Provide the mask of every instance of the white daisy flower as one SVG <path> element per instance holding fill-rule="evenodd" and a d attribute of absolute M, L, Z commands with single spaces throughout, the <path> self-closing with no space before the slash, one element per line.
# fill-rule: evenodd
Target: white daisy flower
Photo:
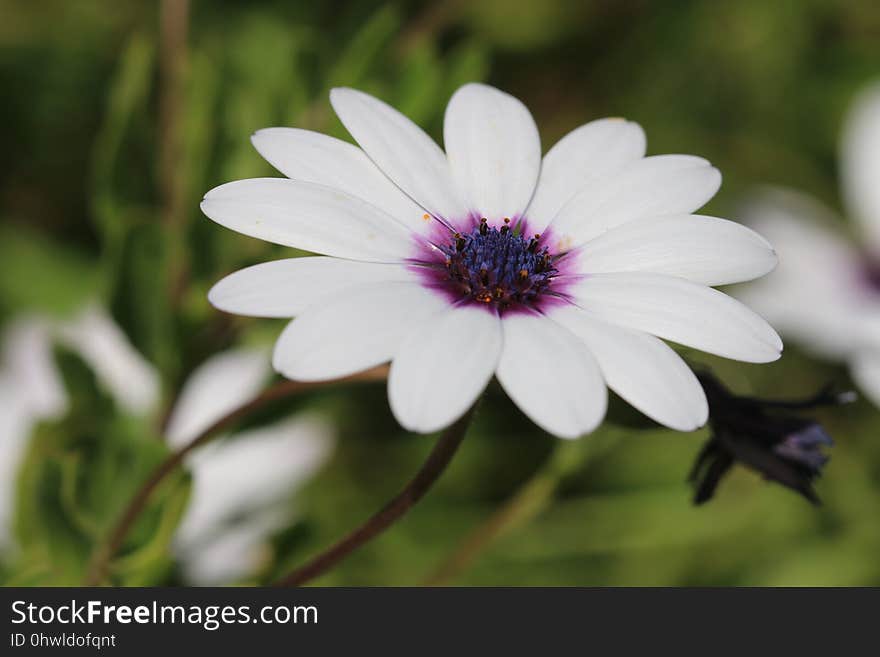
<path fill-rule="evenodd" d="M 781 265 L 772 275 L 743 289 L 737 296 L 761 311 L 775 326 L 818 356 L 846 362 L 856 383 L 876 404 L 880 406 L 880 184 L 880 88 L 880 83 L 864 91 L 856 100 L 846 120 L 841 143 L 841 186 L 847 210 L 856 221 L 858 239 L 850 240 L 841 236 L 834 213 L 809 196 L 782 189 L 765 190 L 753 196 L 743 209 L 742 219 L 771 239 L 779 247 Z"/>
<path fill-rule="evenodd" d="M 330 458 L 334 435 L 328 424 L 318 417 L 311 415 L 286 419 L 201 448 L 191 453 L 185 462 L 193 477 L 192 498 L 175 536 L 174 547 L 186 579 L 197 584 L 214 584 L 248 577 L 258 567 L 267 537 L 290 521 L 289 497 Z M 59 341 L 74 351 L 91 367 L 99 383 L 126 412 L 143 415 L 156 409 L 159 394 L 158 373 L 136 350 L 105 309 L 90 303 L 69 320 L 59 321 L 40 315 L 22 316 L 9 323 L 0 337 L 0 552 L 14 549 L 12 526 L 15 503 L 15 481 L 28 440 L 37 422 L 61 419 L 68 412 L 69 398 L 53 355 L 53 346 Z M 169 417 L 166 435 L 170 448 L 180 448 L 225 415 L 257 396 L 271 373 L 269 353 L 263 349 L 238 348 L 215 355 L 195 370 L 185 383 Z"/>
<path fill-rule="evenodd" d="M 388 388 L 391 411 L 408 430 L 431 433 L 452 423 L 470 407 L 494 374 L 517 405 L 539 426 L 560 437 L 572 438 L 593 430 L 605 416 L 606 385 L 651 418 L 678 430 L 694 430 L 707 420 L 705 393 L 685 363 L 661 338 L 734 359 L 759 363 L 778 359 L 782 345 L 772 327 L 742 304 L 708 286 L 758 278 L 772 269 L 777 261 L 771 246 L 753 231 L 722 219 L 691 215 L 716 193 L 721 175 L 703 158 L 681 155 L 645 156 L 645 137 L 639 125 L 619 119 L 596 120 L 568 134 L 542 158 L 538 131 L 528 109 L 511 95 L 481 84 L 467 84 L 454 94 L 445 112 L 445 153 L 416 125 L 382 101 L 350 88 L 333 89 L 330 97 L 333 108 L 361 148 L 306 130 L 275 128 L 255 133 L 254 147 L 288 178 L 247 179 L 219 186 L 206 194 L 201 210 L 214 221 L 247 235 L 325 255 L 269 262 L 241 270 L 220 281 L 210 292 L 211 303 L 227 312 L 266 317 L 296 317 L 277 341 L 272 363 L 285 377 L 302 380 L 330 380 L 391 360 Z"/>

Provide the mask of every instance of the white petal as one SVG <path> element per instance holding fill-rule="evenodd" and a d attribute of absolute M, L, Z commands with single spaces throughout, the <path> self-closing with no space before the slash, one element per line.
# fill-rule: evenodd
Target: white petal
<path fill-rule="evenodd" d="M 399 187 L 424 208 L 438 217 L 452 220 L 463 218 L 467 213 L 467 209 L 458 196 L 446 157 L 441 149 L 424 131 L 402 114 L 385 103 L 365 93 L 350 88 L 334 88 L 330 94 L 331 104 L 345 127 L 375 164 Z"/>
<path fill-rule="evenodd" d="M 212 356 L 195 370 L 185 382 L 169 418 L 165 434 L 170 445 L 179 446 L 188 442 L 225 415 L 254 398 L 261 390 L 271 371 L 268 352 L 258 349 L 235 349 Z"/>
<path fill-rule="evenodd" d="M 552 147 L 543 159 L 539 180 L 532 200 L 527 211 L 529 226 L 537 232 L 542 232 L 563 206 L 585 187 L 592 178 L 617 171 L 627 164 L 644 156 L 646 145 L 645 133 L 638 124 L 617 118 L 607 118 L 590 122 L 570 132 Z"/>
<path fill-rule="evenodd" d="M 671 276 L 648 273 L 591 274 L 576 285 L 574 292 L 579 305 L 607 321 L 647 333 L 707 352 L 733 359 L 749 362 L 770 362 L 779 358 L 782 348 L 781 340 L 767 322 L 736 300 L 714 289 Z"/>
<path fill-rule="evenodd" d="M 730 293 L 763 316 L 789 341 L 795 341 L 808 352 L 821 358 L 844 359 L 852 350 L 854 336 L 858 330 L 861 314 L 852 308 L 823 304 L 820 297 L 812 298 L 807 287 L 791 288 L 769 280 L 765 286 L 763 280 L 758 284 L 745 290 L 735 290 Z"/>
<path fill-rule="evenodd" d="M 481 308 L 466 306 L 462 307 L 449 307 L 427 318 L 410 332 L 393 359 L 388 382 L 389 401 L 394 415 L 405 429 L 422 433 L 429 433 L 450 425 L 467 411 L 491 379 L 500 355 L 502 342 L 499 318 Z"/>
<path fill-rule="evenodd" d="M 214 536 L 192 545 L 178 544 L 174 546 L 175 556 L 180 563 L 183 579 L 191 586 L 221 586 L 251 577 L 258 572 L 266 553 L 264 545 L 270 532 L 278 528 L 250 520 L 244 524 L 218 527 Z"/>
<path fill-rule="evenodd" d="M 415 232 L 424 233 L 430 223 L 424 219 L 424 210 L 387 178 L 362 150 L 347 142 L 315 132 L 293 128 L 271 128 L 258 131 L 252 137 L 252 142 L 259 153 L 282 173 L 291 179 L 323 185 L 343 191 L 371 204 L 392 216 Z"/>
<path fill-rule="evenodd" d="M 865 236 L 875 255 L 880 255 L 880 186 L 877 181 L 880 176 L 880 84 L 874 84 L 859 95 L 847 118 L 841 145 L 841 182 L 846 201 L 851 211 L 860 222 Z"/>
<path fill-rule="evenodd" d="M 212 189 L 202 202 L 201 208 L 204 214 L 221 225 L 244 234 L 278 244 L 342 258 L 380 262 L 398 261 L 408 256 L 412 250 L 411 235 L 403 225 L 378 208 L 344 192 L 325 186 L 279 178 L 261 178 L 231 182 Z"/>
<path fill-rule="evenodd" d="M 277 500 L 291 490 L 301 484 L 325 462 L 333 446 L 333 432 L 329 425 L 315 415 L 289 418 L 268 426 L 244 432 L 231 439 L 226 439 L 193 453 L 188 463 L 194 472 L 196 485 L 194 498 L 179 532 L 181 537 L 192 538 L 205 533 L 224 519 L 244 511 L 251 511 Z"/>
<path fill-rule="evenodd" d="M 880 406 L 880 350 L 861 350 L 852 357 L 849 365 L 851 375 L 861 391 L 871 400 L 874 405 Z"/>
<path fill-rule="evenodd" d="M 765 275 L 776 266 L 777 257 L 769 242 L 753 231 L 737 223 L 712 217 L 693 215 L 672 215 L 652 218 L 644 221 L 630 222 L 612 229 L 588 243 L 580 262 L 583 273 L 601 273 L 631 271 L 647 271 L 672 275 L 707 285 L 720 285 L 746 281 Z"/>
<path fill-rule="evenodd" d="M 8 371 L 0 370 L 0 551 L 7 550 L 14 546 L 13 520 L 15 508 L 18 473 L 35 420 L 34 415 L 22 393 L 21 380 Z"/>
<path fill-rule="evenodd" d="M 317 416 L 289 417 L 273 424 L 244 432 L 193 453 L 189 463 L 196 476 L 196 496 L 180 531 L 185 535 L 200 534 L 223 519 L 240 511 L 252 510 L 278 499 L 295 487 L 300 485 L 326 461 L 334 442 L 332 427 Z"/>
<path fill-rule="evenodd" d="M 469 205 L 468 209 L 495 221 L 508 217 L 516 217 L 524 212 L 534 191 L 541 165 L 541 151 L 540 140 L 534 120 L 522 102 L 510 95 L 487 85 L 472 83 L 458 89 L 447 106 L 444 122 L 444 143 L 454 179 Z"/>
<path fill-rule="evenodd" d="M 307 381 L 332 379 L 349 375 L 391 360 L 407 333 L 424 317 L 448 305 L 440 296 L 415 283 L 392 282 L 380 284 L 370 284 L 350 289 L 331 301 L 314 306 L 288 325 L 276 344 L 273 359 L 274 368 L 288 378 Z"/>
<path fill-rule="evenodd" d="M 772 242 L 779 256 L 779 266 L 766 277 L 735 290 L 734 295 L 761 314 L 788 338 L 793 338 L 817 355 L 835 358 L 844 356 L 851 350 L 857 319 L 864 314 L 865 300 L 871 295 L 867 286 L 860 286 L 859 256 L 835 229 L 836 219 L 830 210 L 811 198 L 795 192 L 779 189 L 768 189 L 752 195 L 741 211 L 740 218 Z"/>
<path fill-rule="evenodd" d="M 860 315 L 853 320 L 855 324 L 851 343 L 852 353 L 864 350 L 880 353 L 880 299 L 875 298 L 865 299 Z"/>
<path fill-rule="evenodd" d="M 199 584 L 221 584 L 250 575 L 258 564 L 259 550 L 269 534 L 283 526 L 289 519 L 289 506 L 283 505 L 289 495 L 325 463 L 333 446 L 332 428 L 316 417 L 297 417 L 241 434 L 233 439 L 213 444 L 192 454 L 188 462 L 193 474 L 193 490 L 185 516 L 175 535 L 175 550 L 189 580 Z"/>
<path fill-rule="evenodd" d="M 691 431 L 705 424 L 708 416 L 708 405 L 703 389 L 694 374 L 680 356 L 661 340 L 651 335 L 606 323 L 575 306 L 555 308 L 550 316 L 584 341 L 597 360 L 607 385 L 625 400 L 649 417 L 666 426 L 679 431 Z"/>
<path fill-rule="evenodd" d="M 94 371 L 98 380 L 124 409 L 132 413 L 144 414 L 153 410 L 158 402 L 160 391 L 159 377 L 154 367 L 136 350 L 122 330 L 104 308 L 91 304 L 72 321 L 59 327 L 60 338 L 79 354 Z"/>
<path fill-rule="evenodd" d="M 497 371 L 497 377 L 503 388 L 522 411 L 540 427 L 561 438 L 576 438 L 593 430 L 602 422 L 607 406 L 607 390 L 597 362 L 584 343 L 568 330 L 542 315 L 517 314 L 504 317 L 502 324 L 504 347 Z"/>
<path fill-rule="evenodd" d="M 2 338 L 2 355 L 3 365 L 9 377 L 16 382 L 18 399 L 28 417 L 40 419 L 58 418 L 66 412 L 68 407 L 68 399 L 60 373 L 55 363 L 52 351 L 52 331 L 49 322 L 41 317 L 25 316 L 16 319 L 5 329 Z"/>
<path fill-rule="evenodd" d="M 404 265 L 359 262 L 318 256 L 286 259 L 255 265 L 230 274 L 213 286 L 208 295 L 209 301 L 216 307 L 227 312 L 251 316 L 287 318 L 296 316 L 317 302 L 329 301 L 349 289 L 363 284 L 413 280 L 413 276 Z"/>
<path fill-rule="evenodd" d="M 601 177 L 592 181 L 562 208 L 551 224 L 556 248 L 563 250 L 578 246 L 615 227 L 634 220 L 645 219 L 664 214 L 686 214 L 694 212 L 711 199 L 718 190 L 721 180 L 720 173 L 705 160 L 698 157 L 682 155 L 659 155 L 637 160 L 622 170 Z"/>

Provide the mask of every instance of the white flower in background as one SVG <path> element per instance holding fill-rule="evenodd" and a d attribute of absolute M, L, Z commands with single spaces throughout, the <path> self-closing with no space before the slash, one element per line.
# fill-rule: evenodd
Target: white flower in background
<path fill-rule="evenodd" d="M 832 212 L 810 197 L 786 190 L 767 190 L 755 195 L 743 209 L 742 218 L 773 241 L 779 250 L 781 265 L 772 275 L 745 288 L 738 296 L 761 311 L 783 334 L 791 337 L 817 355 L 846 362 L 856 383 L 876 404 L 880 406 L 880 84 L 868 89 L 858 97 L 846 120 L 841 145 L 841 186 L 848 211 L 857 222 L 858 236 L 856 240 L 848 240 L 840 234 L 839 223 Z"/>
<path fill-rule="evenodd" d="M 292 418 L 213 443 L 192 453 L 186 462 L 193 476 L 192 498 L 175 537 L 175 551 L 187 581 L 201 585 L 228 583 L 252 575 L 259 567 L 266 538 L 290 522 L 290 495 L 328 459 L 333 443 L 333 433 L 327 423 L 309 415 Z M 214 356 L 195 371 L 185 384 L 168 423 L 168 439 L 172 446 L 178 447 L 194 438 L 217 420 L 258 394 L 270 372 L 269 354 L 260 350 L 237 349 Z"/>
<path fill-rule="evenodd" d="M 461 417 L 494 375 L 517 405 L 537 424 L 558 436 L 572 438 L 594 429 L 605 415 L 606 385 L 651 418 L 678 430 L 694 430 L 707 420 L 705 393 L 686 364 L 661 338 L 737 360 L 763 362 L 777 360 L 783 345 L 771 326 L 743 305 L 709 286 L 750 280 L 769 272 L 777 261 L 771 246 L 753 231 L 723 219 L 691 215 L 716 193 L 721 175 L 703 158 L 681 155 L 645 156 L 645 136 L 639 125 L 619 119 L 596 120 L 568 134 L 542 158 L 538 131 L 526 106 L 511 96 L 486 85 L 468 84 L 454 94 L 445 112 L 445 153 L 416 125 L 382 101 L 350 88 L 331 91 L 333 108 L 361 148 L 309 131 L 278 128 L 259 131 L 252 137 L 256 149 L 287 177 L 244 180 L 221 185 L 205 195 L 202 211 L 218 223 L 250 236 L 327 255 L 259 264 L 230 275 L 211 289 L 210 301 L 225 311 L 264 317 L 296 317 L 277 341 L 272 364 L 286 377 L 302 380 L 332 380 L 390 360 L 389 401 L 396 418 L 407 429 L 430 433 Z"/>
<path fill-rule="evenodd" d="M 331 429 L 314 415 L 285 420 L 194 451 L 187 461 L 194 480 L 192 498 L 174 542 L 186 576 L 193 582 L 204 584 L 227 582 L 249 575 L 257 568 L 265 538 L 290 520 L 289 495 L 328 459 L 333 442 Z M 157 372 L 135 349 L 105 310 L 91 304 L 69 321 L 58 322 L 42 316 L 22 317 L 9 324 L 3 334 L 0 355 L 0 550 L 13 547 L 11 528 L 17 472 L 32 429 L 40 421 L 61 419 L 69 408 L 68 396 L 53 357 L 53 345 L 60 342 L 75 352 L 92 368 L 98 381 L 125 411 L 141 415 L 155 410 L 159 393 Z M 167 437 L 171 448 L 179 448 L 224 415 L 259 394 L 271 371 L 269 355 L 265 350 L 237 349 L 214 356 L 189 377 L 169 418 Z"/>
<path fill-rule="evenodd" d="M 56 367 L 52 359 L 50 329 L 48 322 L 36 317 L 22 317 L 11 323 L 3 332 L 0 359 L 0 549 L 9 549 L 12 544 L 11 526 L 14 507 L 16 474 L 33 425 L 42 420 L 54 419 L 66 412 L 68 402 Z"/>
<path fill-rule="evenodd" d="M 30 432 L 32 419 L 24 410 L 25 406 L 18 397 L 18 385 L 14 378 L 4 371 L 0 376 L 0 552 L 10 549 L 12 542 L 12 524 L 14 509 L 16 475 L 26 443 L 26 439 Z"/>
<path fill-rule="evenodd" d="M 175 550 L 181 562 L 184 575 L 189 582 L 201 585 L 230 583 L 252 575 L 260 567 L 267 538 L 291 522 L 291 496 L 328 460 L 333 443 L 333 433 L 329 424 L 315 416 L 303 415 L 267 427 L 243 433 L 230 440 L 210 445 L 197 452 L 188 464 L 193 476 L 192 498 L 175 539 Z"/>
<path fill-rule="evenodd" d="M 61 419 L 68 410 L 69 400 L 53 356 L 53 347 L 57 342 L 66 345 L 92 367 L 100 385 L 127 411 L 138 415 L 153 409 L 158 398 L 158 378 L 150 366 L 136 351 L 105 310 L 96 305 L 89 305 L 71 320 L 61 321 L 42 316 L 25 316 L 15 319 L 5 328 L 2 339 L 2 359 L 0 363 L 0 548 L 10 548 L 12 543 L 11 524 L 14 502 L 16 476 L 27 441 L 35 425 L 40 421 Z"/>
<path fill-rule="evenodd" d="M 208 359 L 192 372 L 181 389 L 168 420 L 165 433 L 170 446 L 176 448 L 181 447 L 199 434 L 220 418 L 258 395 L 271 373 L 269 354 L 260 349 L 242 349 L 223 352 Z"/>
<path fill-rule="evenodd" d="M 37 316 L 23 316 L 14 320 L 5 328 L 2 338 L 2 357 L 0 369 L 15 387 L 5 399 L 17 400 L 16 405 L 22 413 L 37 419 L 57 418 L 67 411 L 68 399 L 62 383 L 60 374 L 53 358 L 53 339 L 51 322 L 45 318 Z"/>

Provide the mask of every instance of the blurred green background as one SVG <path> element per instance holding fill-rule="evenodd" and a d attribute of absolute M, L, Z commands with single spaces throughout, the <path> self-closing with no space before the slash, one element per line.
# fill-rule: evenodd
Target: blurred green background
<path fill-rule="evenodd" d="M 210 355 L 235 345 L 270 344 L 284 322 L 224 315 L 207 304 L 206 292 L 223 274 L 291 252 L 223 229 L 202 217 L 197 203 L 209 188 L 233 179 L 276 174 L 256 155 L 247 138 L 259 128 L 277 125 L 304 127 L 348 138 L 326 100 L 330 87 L 348 84 L 381 96 L 439 137 L 444 106 L 456 86 L 482 79 L 515 94 L 533 111 L 546 149 L 567 131 L 594 118 L 618 114 L 639 122 L 647 132 L 649 153 L 679 152 L 703 155 L 721 169 L 725 183 L 706 213 L 734 217 L 737 199 L 755 184 L 775 183 L 805 189 L 839 209 L 836 150 L 842 117 L 856 91 L 880 73 L 880 7 L 875 0 L 586 1 L 318 2 L 192 0 L 185 40 L 175 40 L 173 23 L 160 30 L 160 2 L 0 0 L 0 84 L 4 89 L 0 183 L 0 323 L 33 312 L 64 318 L 91 299 L 103 301 L 134 345 L 160 372 L 165 413 L 188 374 Z M 413 585 L 428 582 L 472 585 L 880 585 L 880 411 L 864 402 L 818 415 L 838 443 L 819 487 L 821 509 L 741 468 L 723 482 L 714 501 L 693 508 L 685 477 L 707 431 L 687 435 L 641 426 L 616 412 L 598 432 L 573 443 L 563 443 L 538 430 L 493 386 L 463 447 L 437 486 L 403 521 L 316 582 L 327 585 Z M 80 582 L 92 552 L 141 481 L 167 452 L 156 418 L 131 417 L 115 406 L 74 353 L 56 349 L 72 408 L 64 418 L 37 426 L 15 471 L 14 547 L 0 554 L 0 582 L 23 585 L 66 585 Z M 332 422 L 339 436 L 331 460 L 295 497 L 296 519 L 272 534 L 256 571 L 239 583 L 268 583 L 335 539 L 380 507 L 416 470 L 434 440 L 404 433 L 391 417 L 382 384 L 317 392 L 276 405 L 249 421 L 253 426 L 293 410 L 318 410 Z M 185 581 L 169 546 L 189 493 L 190 479 L 183 470 L 164 483 L 126 541 L 106 580 L 118 584 L 179 584 Z M 849 386 L 844 369 L 811 360 L 789 344 L 783 359 L 771 365 L 747 365 L 690 353 L 691 362 L 709 365 L 737 391 L 778 396 L 807 395 L 828 381 Z M 479 549 L 463 557 L 457 550 L 475 530 Z"/>

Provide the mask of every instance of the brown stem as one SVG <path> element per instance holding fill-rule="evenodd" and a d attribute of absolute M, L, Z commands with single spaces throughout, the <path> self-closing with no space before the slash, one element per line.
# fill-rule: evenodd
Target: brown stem
<path fill-rule="evenodd" d="M 160 106 L 159 145 L 159 180 L 166 221 L 177 221 L 180 205 L 180 194 L 183 187 L 179 178 L 179 160 L 182 150 L 182 118 L 184 98 L 184 80 L 187 63 L 187 38 L 189 18 L 189 0 L 162 0 L 160 4 L 159 23 Z"/>
<path fill-rule="evenodd" d="M 276 400 L 313 390 L 333 384 L 343 383 L 377 381 L 387 378 L 388 366 L 379 366 L 352 376 L 331 381 L 311 382 L 283 381 L 268 389 L 252 400 L 232 411 L 215 422 L 160 463 L 138 490 L 127 506 L 105 541 L 95 551 L 89 568 L 83 583 L 88 586 L 95 586 L 103 580 L 110 562 L 118 551 L 128 533 L 145 508 L 149 498 L 163 480 L 179 466 L 190 452 L 208 442 L 220 433 L 257 410 Z"/>
<path fill-rule="evenodd" d="M 398 520 L 423 497 L 449 464 L 465 435 L 474 410 L 473 406 L 467 413 L 441 435 L 425 462 L 412 480 L 388 504 L 344 538 L 276 582 L 276 586 L 299 586 L 320 575 L 341 561 L 352 552 L 378 535 Z"/>
<path fill-rule="evenodd" d="M 168 280 L 170 297 L 174 306 L 178 304 L 185 290 L 186 266 L 183 248 L 183 238 L 185 213 L 186 167 L 181 165 L 184 153 L 183 130 L 186 96 L 185 83 L 188 59 L 187 37 L 189 25 L 190 0 L 161 0 L 159 15 L 159 55 L 160 77 L 159 110 L 158 175 L 162 221 L 168 230 L 170 246 Z"/>

